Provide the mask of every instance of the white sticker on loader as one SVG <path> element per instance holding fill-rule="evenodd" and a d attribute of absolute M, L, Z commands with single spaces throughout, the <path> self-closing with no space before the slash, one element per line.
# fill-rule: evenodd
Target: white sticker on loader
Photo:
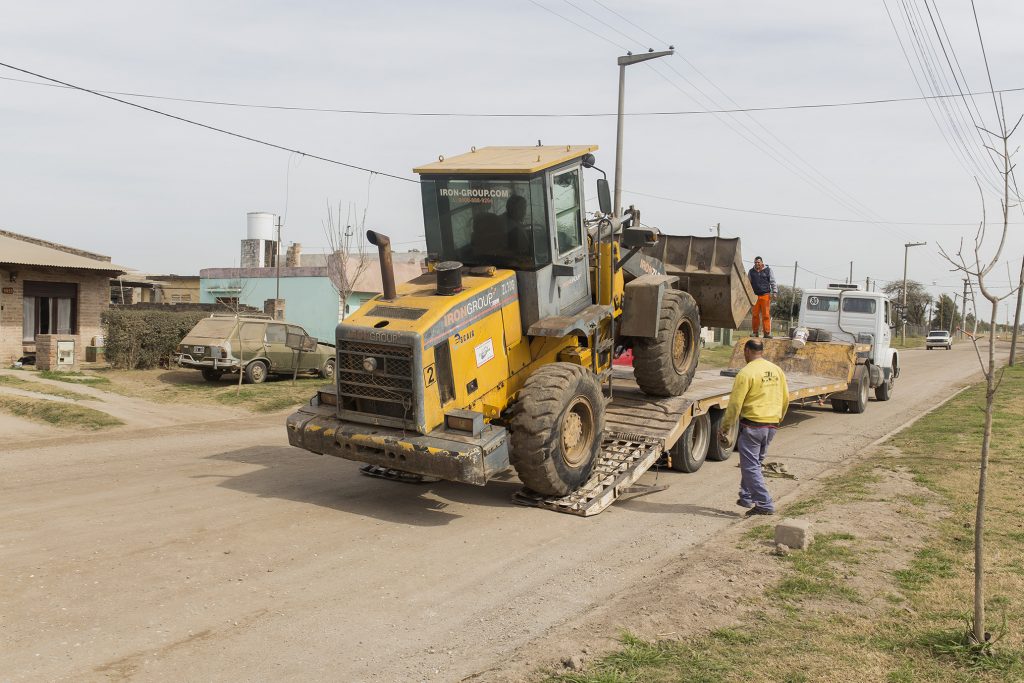
<path fill-rule="evenodd" d="M 476 346 L 475 351 L 477 368 L 481 366 L 494 358 L 494 351 L 492 339 L 487 339 L 486 341 Z"/>

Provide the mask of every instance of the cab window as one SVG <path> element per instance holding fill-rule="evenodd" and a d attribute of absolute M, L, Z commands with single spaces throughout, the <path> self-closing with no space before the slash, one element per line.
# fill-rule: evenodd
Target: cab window
<path fill-rule="evenodd" d="M 581 205 L 579 187 L 579 173 L 578 168 L 553 176 L 552 183 L 552 198 L 555 217 L 557 246 L 559 255 L 563 255 L 580 247 L 582 243 L 582 224 Z"/>
<path fill-rule="evenodd" d="M 875 299 L 854 297 L 843 297 L 843 312 L 851 313 L 872 314 L 876 313 L 876 303 Z"/>
<path fill-rule="evenodd" d="M 488 265 L 517 269 L 536 269 L 551 263 L 550 236 L 547 229 L 542 177 L 527 179 L 494 179 L 425 177 L 421 183 L 427 246 L 432 258 L 459 261 L 466 265 Z"/>
<path fill-rule="evenodd" d="M 834 296 L 826 296 L 812 295 L 807 297 L 807 307 L 809 311 L 824 312 L 838 312 L 839 308 L 839 298 Z"/>

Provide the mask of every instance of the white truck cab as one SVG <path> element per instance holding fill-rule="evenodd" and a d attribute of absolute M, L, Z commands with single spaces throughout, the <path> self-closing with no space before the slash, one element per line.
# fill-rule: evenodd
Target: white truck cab
<path fill-rule="evenodd" d="M 860 291 L 857 285 L 833 284 L 826 289 L 804 290 L 800 310 L 799 327 L 826 331 L 831 335 L 831 339 L 838 342 L 871 344 L 871 351 L 865 362 L 870 380 L 870 386 L 875 389 L 876 400 L 887 401 L 891 395 L 895 378 L 899 376 L 899 363 L 898 352 L 891 348 L 892 335 L 896 324 L 896 317 L 891 303 L 883 293 Z"/>

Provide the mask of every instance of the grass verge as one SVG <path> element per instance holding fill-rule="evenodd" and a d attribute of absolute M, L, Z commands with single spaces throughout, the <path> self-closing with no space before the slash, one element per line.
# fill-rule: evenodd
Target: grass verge
<path fill-rule="evenodd" d="M 97 400 L 93 397 L 88 395 L 39 382 L 33 381 L 10 375 L 6 375 L 0 374 L 0 385 L 33 392 L 66 398 L 74 400 Z"/>
<path fill-rule="evenodd" d="M 103 385 L 109 384 L 109 380 L 104 377 L 80 372 L 72 372 L 43 370 L 38 372 L 38 376 L 42 378 L 52 380 L 75 384 L 90 386 L 97 386 L 100 388 L 105 388 Z"/>
<path fill-rule="evenodd" d="M 243 384 L 239 389 L 236 375 L 226 375 L 217 382 L 206 382 L 197 370 L 177 369 L 170 370 L 156 369 L 131 371 L 117 370 L 104 370 L 101 378 L 108 383 L 104 389 L 125 395 L 163 403 L 224 405 L 260 413 L 275 412 L 307 403 L 319 387 L 331 381 L 320 378 L 298 378 L 293 385 L 290 377 L 285 378 L 271 377 L 264 383 L 257 385 Z"/>
<path fill-rule="evenodd" d="M 698 366 L 700 368 L 723 368 L 728 367 L 733 351 L 732 346 L 720 345 L 715 346 L 705 346 L 700 351 Z"/>
<path fill-rule="evenodd" d="M 553 674 L 547 680 L 568 683 L 791 681 L 975 682 L 1024 681 L 1024 527 L 1019 514 L 1024 463 L 1024 368 L 1008 368 L 996 402 L 986 518 L 986 581 L 987 627 L 995 642 L 980 648 L 965 641 L 973 600 L 973 530 L 985 387 L 974 386 L 898 435 L 866 461 L 827 481 L 818 495 L 785 508 L 785 515 L 808 514 L 819 528 L 840 526 L 853 508 L 891 514 L 894 533 L 890 536 L 862 522 L 855 533 L 820 533 L 808 550 L 777 557 L 769 553 L 772 524 L 750 528 L 741 542 L 765 554 L 764 560 L 786 564 L 782 579 L 759 596 L 750 597 L 755 607 L 750 616 L 727 627 L 679 640 L 651 642 L 623 633 L 620 649 L 594 662 L 583 673 Z M 879 483 L 899 477 L 912 492 Z M 904 555 L 889 568 L 883 559 Z M 911 541 L 905 531 L 912 526 L 919 532 Z"/>
<path fill-rule="evenodd" d="M 42 399 L 36 399 L 8 396 L 0 396 L 0 410 L 17 416 L 60 427 L 79 427 L 91 430 L 98 430 L 123 424 L 121 420 L 101 411 L 73 404 Z"/>

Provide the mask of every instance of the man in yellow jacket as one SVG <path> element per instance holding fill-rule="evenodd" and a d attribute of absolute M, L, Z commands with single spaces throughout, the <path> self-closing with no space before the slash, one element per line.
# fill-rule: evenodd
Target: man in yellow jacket
<path fill-rule="evenodd" d="M 784 373 L 779 367 L 763 358 L 764 344 L 756 339 L 749 339 L 744 346 L 745 366 L 736 376 L 726 412 L 721 425 L 721 437 L 725 439 L 735 422 L 739 420 L 739 432 L 737 444 L 740 456 L 741 480 L 737 505 L 750 509 L 747 515 L 774 515 L 775 509 L 762 472 L 762 466 L 769 446 L 787 411 L 789 403 L 787 382 Z"/>

